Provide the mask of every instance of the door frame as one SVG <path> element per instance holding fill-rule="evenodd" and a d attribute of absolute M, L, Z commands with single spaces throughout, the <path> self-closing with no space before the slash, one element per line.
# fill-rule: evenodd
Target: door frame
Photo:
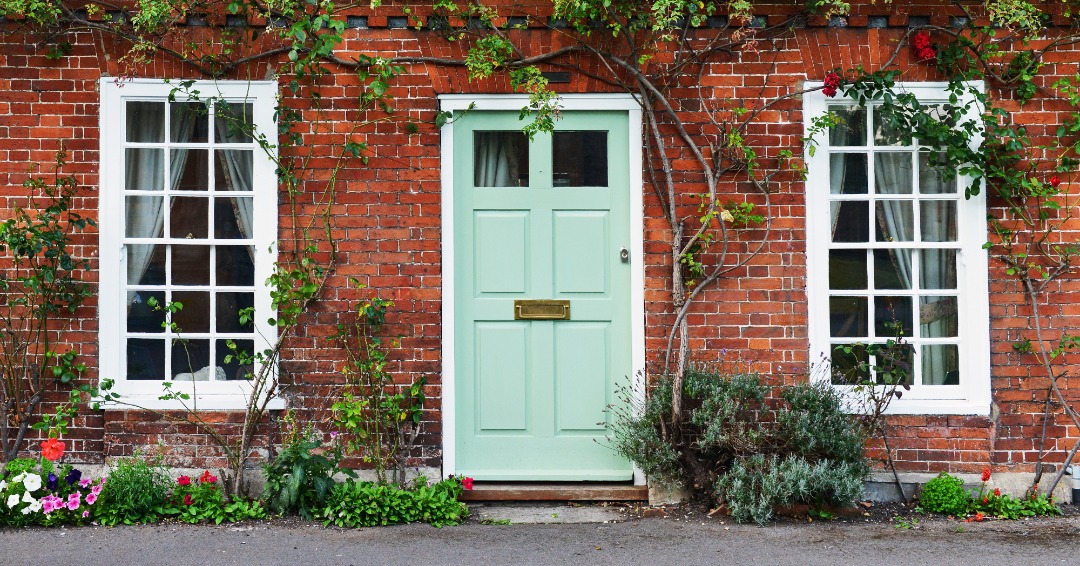
<path fill-rule="evenodd" d="M 631 326 L 632 387 L 636 405 L 644 401 L 645 369 L 645 345 L 642 146 L 633 140 L 641 140 L 642 132 L 641 108 L 636 98 L 628 94 L 564 94 L 559 97 L 560 109 L 567 111 L 624 111 L 628 112 L 630 243 L 631 253 L 629 306 Z M 442 439 L 442 471 L 444 479 L 456 472 L 455 356 L 455 339 L 453 331 L 455 320 L 454 280 L 455 275 L 454 238 L 454 124 L 449 120 L 441 129 L 440 159 L 441 169 L 441 258 L 442 354 L 441 391 Z M 471 110 L 476 112 L 502 110 L 518 111 L 529 104 L 528 95 L 454 94 L 438 96 L 439 111 L 446 112 Z M 641 470 L 634 464 L 634 485 L 645 485 L 645 477 Z"/>

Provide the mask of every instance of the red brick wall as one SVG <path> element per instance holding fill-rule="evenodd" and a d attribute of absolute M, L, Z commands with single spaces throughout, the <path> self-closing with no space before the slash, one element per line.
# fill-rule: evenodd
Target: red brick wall
<path fill-rule="evenodd" d="M 404 384 L 421 375 L 428 377 L 424 446 L 413 463 L 439 466 L 441 436 L 441 260 L 439 135 L 434 126 L 437 94 L 510 92 L 506 79 L 470 80 L 463 68 L 413 62 L 391 85 L 398 114 L 418 124 L 418 133 L 408 133 L 401 121 L 354 128 L 355 123 L 374 116 L 356 112 L 354 101 L 361 91 L 356 77 L 344 69 L 324 79 L 321 88 L 328 125 L 316 116 L 307 93 L 286 97 L 286 104 L 305 113 L 302 151 L 313 151 L 315 170 L 300 199 L 302 217 L 318 212 L 319 195 L 345 133 L 374 147 L 367 166 L 354 159 L 338 174 L 333 209 L 337 264 L 324 295 L 287 342 L 281 364 L 289 401 L 304 422 L 322 423 L 341 380 L 342 354 L 332 339 L 335 325 L 348 319 L 351 302 L 373 290 L 394 301 L 385 334 L 402 338 L 390 368 Z M 58 61 L 49 60 L 35 38 L 8 30 L 0 56 L 0 211 L 12 205 L 31 163 L 48 164 L 62 142 L 69 151 L 67 172 L 76 174 L 86 189 L 77 205 L 86 215 L 96 215 L 98 172 L 97 79 L 126 73 L 119 60 L 125 48 L 113 39 L 90 32 L 71 33 L 72 54 Z M 745 360 L 764 373 L 795 380 L 808 371 L 805 282 L 804 185 L 791 174 L 772 184 L 772 230 L 759 256 L 705 293 L 691 311 L 692 345 L 696 361 Z M 1011 349 L 1018 330 L 1030 327 L 1023 294 L 992 261 L 991 301 L 994 408 L 990 417 L 910 416 L 892 418 L 895 455 L 903 469 L 915 471 L 977 471 L 990 462 L 1000 469 L 1030 472 L 1037 450 L 1046 381 L 1043 372 Z M 850 17 L 832 22 L 810 17 L 805 26 L 714 63 L 702 80 L 714 99 L 740 99 L 749 105 L 798 90 L 803 80 L 821 80 L 828 70 L 861 65 L 873 71 L 888 60 L 909 22 L 908 14 L 930 14 L 924 6 L 880 4 L 856 5 Z M 165 443 L 167 456 L 178 465 L 207 468 L 222 463 L 203 434 L 138 411 L 112 411 L 82 416 L 69 435 L 74 460 L 96 461 Z M 656 371 L 671 315 L 669 229 L 651 187 L 645 186 L 645 218 L 647 349 L 650 370 Z M 468 45 L 443 41 L 433 33 L 385 27 L 397 8 L 355 12 L 368 17 L 366 29 L 348 30 L 338 55 L 373 54 L 384 56 L 462 58 Z M 801 154 L 802 102 L 795 96 L 758 115 L 748 132 L 748 141 L 758 149 L 765 170 L 775 169 L 780 149 Z M 96 379 L 96 301 L 78 311 L 71 330 L 62 335 L 92 367 L 86 377 Z M 1034 136 L 1049 136 L 1066 109 L 1039 96 L 1022 107 L 1003 101 Z M 1076 281 L 1067 279 L 1056 287 L 1047 311 L 1054 329 L 1077 327 Z M 609 91 L 603 67 L 582 56 L 569 61 L 584 67 L 569 85 L 553 85 L 561 92 Z M 201 78 L 197 71 L 162 55 L 134 70 L 139 77 Z M 704 185 L 687 151 L 671 150 L 680 190 L 700 193 Z M 1077 50 L 1049 53 L 1042 86 L 1076 72 Z M 509 32 L 535 53 L 567 44 L 566 38 L 538 30 Z M 1049 460 L 1060 460 L 1079 433 L 1059 416 L 1050 425 L 1055 451 Z M 940 79 L 901 49 L 895 63 L 908 81 Z M 229 78 L 263 78 L 272 65 L 262 60 L 236 70 Z M 691 84 L 672 85 L 671 95 L 692 110 L 698 94 Z M 96 236 L 92 231 L 80 239 L 79 255 L 96 258 Z M 742 182 L 721 186 L 736 199 L 757 199 Z M 780 22 L 791 7 L 764 9 L 770 24 Z M 946 26 L 950 17 L 935 7 L 927 22 Z M 750 231 L 741 245 L 749 250 L 764 234 Z M 351 276 L 369 287 L 358 294 L 345 283 Z M 213 417 L 235 429 L 236 414 Z M 287 208 L 283 206 L 281 228 L 287 228 Z M 1067 393 L 1075 399 L 1080 388 L 1070 387 Z M 708 126 L 690 123 L 694 133 Z"/>

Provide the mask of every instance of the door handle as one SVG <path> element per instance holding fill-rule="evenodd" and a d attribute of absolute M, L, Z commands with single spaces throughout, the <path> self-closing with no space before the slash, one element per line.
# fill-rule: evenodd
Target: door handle
<path fill-rule="evenodd" d="M 619 252 L 619 256 L 622 263 L 629 263 L 629 252 L 626 247 L 622 247 Z"/>

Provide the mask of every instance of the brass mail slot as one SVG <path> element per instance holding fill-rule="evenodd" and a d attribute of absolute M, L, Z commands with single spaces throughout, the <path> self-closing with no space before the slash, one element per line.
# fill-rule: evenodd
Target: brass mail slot
<path fill-rule="evenodd" d="M 515 300 L 514 305 L 514 320 L 570 320 L 570 300 Z"/>

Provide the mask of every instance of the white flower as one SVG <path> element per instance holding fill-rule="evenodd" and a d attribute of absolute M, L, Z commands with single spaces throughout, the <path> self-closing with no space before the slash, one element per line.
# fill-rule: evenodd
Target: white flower
<path fill-rule="evenodd" d="M 7 486 L 8 485 L 6 481 L 0 480 L 0 492 L 2 492 L 6 490 Z"/>
<path fill-rule="evenodd" d="M 19 503 L 19 494 L 11 494 L 7 499 L 7 505 L 9 509 L 12 508 Z"/>
<path fill-rule="evenodd" d="M 28 492 L 36 491 L 41 488 L 42 484 L 41 478 L 39 475 L 31 473 L 27 473 L 23 480 L 23 484 Z"/>
<path fill-rule="evenodd" d="M 726 222 L 734 222 L 734 217 L 730 211 L 722 209 L 720 213 L 721 219 Z"/>
<path fill-rule="evenodd" d="M 32 513 L 35 513 L 41 510 L 42 504 L 37 500 L 33 500 L 31 504 L 25 507 L 20 512 L 25 515 Z"/>
<path fill-rule="evenodd" d="M 24 491 L 23 497 L 22 495 L 21 501 L 29 503 L 36 503 L 37 499 L 34 498 L 29 491 L 25 492 Z"/>
<path fill-rule="evenodd" d="M 21 473 L 11 478 L 12 483 L 21 483 L 26 475 L 26 471 Z"/>

